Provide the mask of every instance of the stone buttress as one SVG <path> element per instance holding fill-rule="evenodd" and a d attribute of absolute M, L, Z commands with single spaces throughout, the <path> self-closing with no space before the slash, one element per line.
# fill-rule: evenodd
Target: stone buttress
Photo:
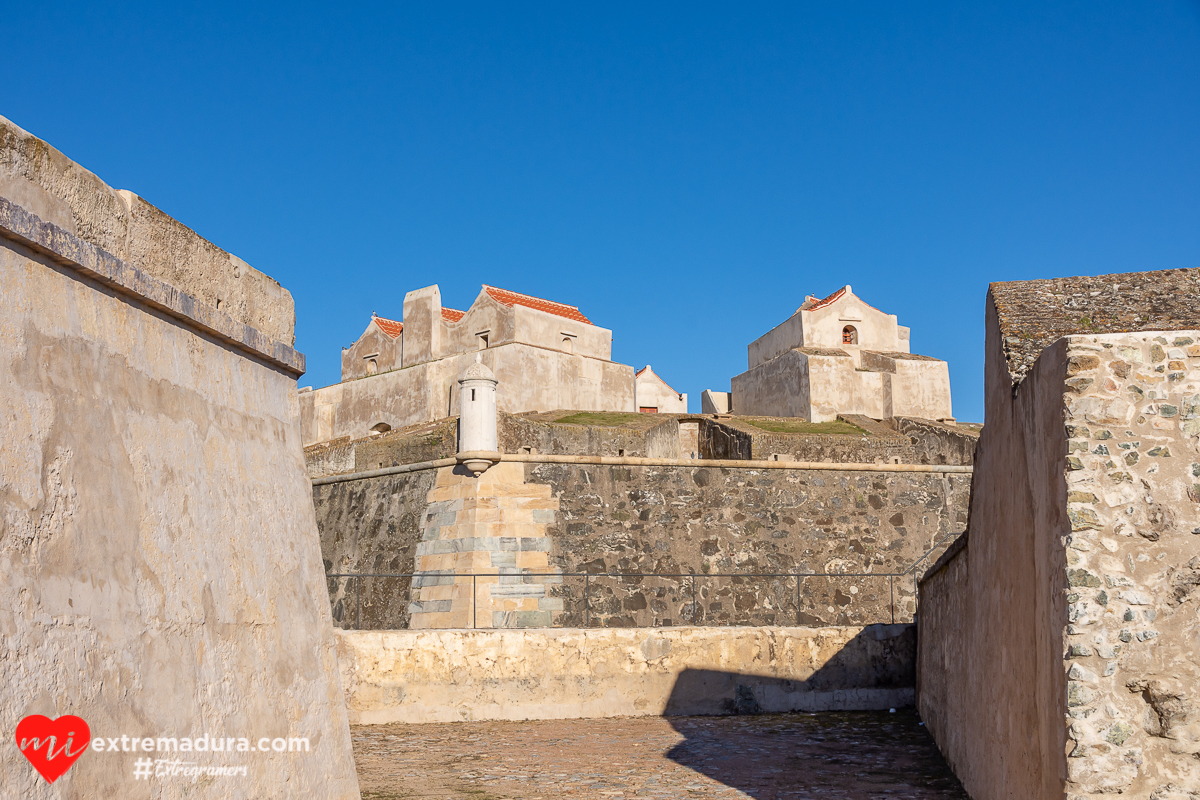
<path fill-rule="evenodd" d="M 461 466 L 440 468 L 436 482 L 428 497 L 429 505 L 421 524 L 421 538 L 416 551 L 416 574 L 412 580 L 411 629 L 448 628 L 504 628 L 551 626 L 554 613 L 563 611 L 563 598 L 554 596 L 551 588 L 562 583 L 561 570 L 549 565 L 551 541 L 547 534 L 547 524 L 553 523 L 559 504 L 548 485 L 526 484 L 522 463 L 498 463 L 476 478 Z"/>

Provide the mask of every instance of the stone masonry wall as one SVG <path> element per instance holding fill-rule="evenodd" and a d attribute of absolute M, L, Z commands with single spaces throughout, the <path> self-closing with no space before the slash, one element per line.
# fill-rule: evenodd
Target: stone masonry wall
<path fill-rule="evenodd" d="M 839 419 L 860 427 L 864 435 L 823 435 L 776 433 L 759 428 L 746 419 L 736 417 L 704 418 L 700 419 L 700 451 L 703 458 L 717 459 L 789 460 L 814 462 L 931 464 L 971 466 L 978 432 L 915 418 L 895 418 L 887 425 L 860 415 L 840 415 Z"/>
<path fill-rule="evenodd" d="M 416 552 L 429 503 L 428 496 L 436 480 L 436 469 L 417 472 L 313 486 L 313 497 L 324 565 L 327 573 L 414 573 L 416 565 Z M 328 579 L 328 589 L 335 627 L 354 628 L 358 623 L 365 629 L 409 627 L 410 577 L 397 578 Z"/>
<path fill-rule="evenodd" d="M 1098 798 L 1115 794 L 1145 800 L 1187 800 L 1200 784 L 1200 668 L 1195 653 L 1200 630 L 1200 560 L 1196 538 L 1200 520 L 1200 332 L 1185 331 L 1067 336 L 1042 353 L 1013 392 L 994 312 L 989 315 L 989 406 L 976 469 L 969 538 L 962 550 L 932 571 L 922 584 L 918 695 L 922 716 L 969 793 L 978 800 L 1016 796 Z"/>
<path fill-rule="evenodd" d="M 550 423 L 501 412 L 498 421 L 498 444 L 502 453 L 518 453 L 527 452 L 539 454 L 647 457 L 678 457 L 678 424 L 671 415 L 646 415 L 647 419 L 639 425 L 610 426 Z M 652 437 L 650 431 L 664 428 Z M 671 451 L 671 455 L 661 455 L 663 450 Z"/>
<path fill-rule="evenodd" d="M 970 429 L 947 425 L 934 421 L 908 417 L 898 417 L 891 420 L 899 433 L 908 437 L 913 443 L 913 463 L 932 464 L 972 465 L 974 461 L 974 452 L 979 440 L 979 432 Z"/>
<path fill-rule="evenodd" d="M 1042 351 L 1063 336 L 1074 334 L 1138 331 L 1163 331 L 1200 328 L 1200 269 L 1194 268 L 992 283 L 989 288 L 989 296 L 996 307 L 1004 354 L 1012 382 L 1019 383 Z"/>
<path fill-rule="evenodd" d="M 559 624 L 582 625 L 588 613 L 592 625 L 769 624 L 842 625 L 890 621 L 893 589 L 897 622 L 911 619 L 915 606 L 913 578 L 890 582 L 884 578 L 807 578 L 801 581 L 799 610 L 794 577 L 717 577 L 717 573 L 883 573 L 904 571 L 942 540 L 965 528 L 970 475 L 958 474 L 770 469 L 707 468 L 701 463 L 694 467 L 625 467 L 590 465 L 526 464 L 527 482 L 550 485 L 561 509 L 548 531 L 553 546 L 551 563 L 566 573 L 589 572 L 590 612 L 582 601 L 583 581 L 564 577 L 565 611 Z M 690 578 L 602 578 L 595 575 L 613 571 L 655 573 L 696 573 L 694 607 Z"/>
<path fill-rule="evenodd" d="M 508 462 L 494 465 L 477 477 L 461 466 L 439 468 L 421 524 L 421 540 L 417 545 L 410 607 L 410 628 L 484 628 L 549 627 L 564 602 L 553 594 L 562 580 L 549 563 L 550 543 L 546 532 L 560 505 L 546 485 L 526 483 L 522 463 Z"/>
<path fill-rule="evenodd" d="M 910 620 L 914 609 L 913 578 L 804 578 L 798 608 L 795 578 L 717 578 L 716 572 L 899 572 L 965 526 L 969 474 L 726 469 L 701 465 L 693 467 L 619 467 L 525 463 L 525 486 L 548 486 L 559 508 L 540 536 L 550 537 L 550 566 L 562 573 L 590 573 L 588 578 L 566 575 L 547 583 L 546 596 L 563 601 L 553 625 L 598 626 L 717 624 L 860 624 L 890 621 L 893 588 L 897 621 Z M 424 472 L 314 486 L 318 525 L 327 565 L 341 572 L 370 571 L 414 572 L 433 477 Z M 363 580 L 362 628 L 407 628 L 408 584 L 399 578 Z M 331 586 L 334 615 L 342 627 L 354 627 L 354 585 L 344 580 Z M 697 574 L 695 604 L 690 577 L 616 579 L 598 575 L 613 571 Z"/>
<path fill-rule="evenodd" d="M 1065 407 L 1070 456 L 1066 457 L 1067 501 L 1072 534 L 1066 539 L 1068 622 L 1064 644 L 1069 736 L 1073 744 L 1067 763 L 1069 795 L 1100 798 L 1116 791 L 1130 797 L 1186 797 L 1182 789 L 1200 789 L 1200 665 L 1196 651 L 1200 630 L 1200 331 L 1171 332 L 1068 337 Z"/>

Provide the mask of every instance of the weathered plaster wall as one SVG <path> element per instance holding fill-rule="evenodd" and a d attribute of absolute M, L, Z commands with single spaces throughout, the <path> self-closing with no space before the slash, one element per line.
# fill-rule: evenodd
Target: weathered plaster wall
<path fill-rule="evenodd" d="M 731 401 L 732 396 L 730 392 L 720 392 L 709 390 L 704 390 L 701 397 L 702 407 L 701 411 L 705 414 L 727 414 L 732 412 Z"/>
<path fill-rule="evenodd" d="M 648 364 L 643 370 L 636 374 L 635 381 L 635 406 L 639 411 L 645 408 L 653 408 L 659 413 L 686 414 L 688 410 L 687 405 L 687 394 L 677 392 L 658 376 Z"/>
<path fill-rule="evenodd" d="M 89 243 L 277 341 L 293 345 L 294 304 L 291 295 L 273 279 L 206 240 L 133 193 L 113 188 L 48 144 L 0 116 L 0 195 Z"/>
<path fill-rule="evenodd" d="M 734 408 L 739 415 L 798 417 L 815 422 L 833 421 L 842 413 L 861 414 L 878 420 L 888 416 L 885 406 L 884 373 L 856 370 L 854 359 L 845 350 L 805 348 L 793 350 L 731 379 Z"/>
<path fill-rule="evenodd" d="M 398 429 L 459 414 L 457 377 L 474 360 L 474 351 L 322 388 L 301 395 L 301 421 L 305 446 L 348 436 L 354 439 L 366 437 L 372 427 L 381 422 Z M 500 409 L 512 413 L 566 409 L 605 411 L 633 411 L 633 369 L 626 365 L 519 344 L 504 344 L 481 351 L 483 362 L 498 379 L 497 400 Z M 414 344 L 405 341 L 406 353 Z"/>
<path fill-rule="evenodd" d="M 1047 350 L 1026 380 L 1013 391 L 998 339 L 995 309 L 988 301 L 986 422 L 976 455 L 969 542 L 937 589 L 922 599 L 918 700 L 923 719 L 967 791 L 978 800 L 1015 797 L 1056 798 L 1064 797 L 1066 730 L 1064 725 L 1066 680 L 1061 668 L 1066 617 L 1066 564 L 1060 538 L 1069 534 L 1064 473 L 1066 450 L 1062 401 L 1066 359 L 1063 346 Z"/>
<path fill-rule="evenodd" d="M 403 333 L 394 337 L 383 331 L 372 319 L 363 334 L 348 348 L 343 349 L 341 353 L 341 381 L 348 381 L 402 367 L 403 343 Z"/>
<path fill-rule="evenodd" d="M 936 420 L 952 418 L 948 363 L 930 357 L 905 353 L 863 351 L 862 356 L 862 367 L 881 373 L 882 382 L 882 418 L 892 418 L 898 416 L 913 416 Z"/>
<path fill-rule="evenodd" d="M 875 352 L 852 348 L 806 348 L 792 350 L 731 378 L 734 411 L 740 415 L 798 417 L 814 422 L 833 421 L 841 414 L 861 414 L 876 420 L 900 415 L 939 419 L 951 418 L 950 389 L 947 364 L 936 359 L 899 352 Z"/>
<path fill-rule="evenodd" d="M 356 724 L 414 723 L 496 719 L 511 720 L 835 710 L 878 710 L 911 704 L 916 631 L 908 624 L 830 628 L 683 628 L 652 630 L 541 629 L 537 630 L 338 631 L 339 658 L 351 719 Z"/>
<path fill-rule="evenodd" d="M 887 314 L 868 305 L 846 287 L 846 291 L 830 304 L 817 308 L 799 312 L 804 318 L 804 347 L 831 348 L 843 348 L 853 357 L 856 367 L 861 367 L 861 351 L 909 352 L 909 329 L 899 325 L 895 315 Z M 852 326 L 856 331 L 857 344 L 846 343 L 842 337 L 845 326 Z"/>
<path fill-rule="evenodd" d="M 612 331 L 595 325 L 521 305 L 508 306 L 497 301 L 484 288 L 459 320 L 453 321 L 443 318 L 440 288 L 436 285 L 409 292 L 405 298 L 403 319 L 406 339 L 403 367 L 505 344 L 519 343 L 605 361 L 611 360 Z"/>
<path fill-rule="evenodd" d="M 248 777 L 220 783 L 133 781 L 133 754 L 87 753 L 51 788 L 11 745 L 0 756 L 0 796 L 25 798 L 170 797 L 260 798 L 293 795 L 356 799 L 358 791 L 340 686 L 297 420 L 295 374 L 267 364 L 290 347 L 252 355 L 245 350 L 267 337 L 239 326 L 241 340 L 222 342 L 202 331 L 228 317 L 58 228 L 43 225 L 8 206 L 1 235 L 19 236 L 31 246 L 0 237 L 0 408 L 0 630 L 6 658 L 0 660 L 1 728 L 9 732 L 27 714 L 76 714 L 88 721 L 93 735 L 308 737 L 313 751 L 306 754 L 243 754 L 203 763 L 247 763 Z M 154 210 L 122 212 L 110 189 L 51 149 L 5 122 L 0 127 L 0 160 L 25 170 L 71 207 L 76 229 L 99 241 L 119 226 L 117 242 L 140 263 L 211 298 L 243 280 L 245 306 L 230 301 L 231 312 L 272 324 L 272 334 L 291 342 L 291 305 L 257 305 L 287 297 L 245 270 L 238 276 L 209 270 L 238 263 Z M 103 273 L 105 285 L 85 276 Z"/>
<path fill-rule="evenodd" d="M 936 359 L 910 354 L 909 328 L 898 325 L 897 318 L 866 305 L 847 286 L 824 301 L 808 300 L 792 317 L 748 345 L 748 370 L 731 379 L 732 411 L 744 415 L 800 417 L 813 422 L 832 421 L 840 414 L 861 414 L 878 420 L 902 415 L 936 419 L 951 418 L 948 365 Z"/>
<path fill-rule="evenodd" d="M 798 417 L 814 421 L 809 390 L 811 385 L 810 360 L 807 355 L 799 350 L 790 350 L 780 356 L 733 377 L 731 381 L 732 404 L 737 414 L 748 415 Z"/>
<path fill-rule="evenodd" d="M 818 308 L 805 308 L 813 304 L 808 301 L 791 317 L 748 345 L 748 369 L 753 369 L 796 348 L 829 348 L 844 349 L 852 358 L 856 367 L 860 365 L 860 350 L 909 352 L 909 329 L 898 325 L 896 316 L 887 314 L 866 304 L 848 286 L 831 297 L 831 302 Z M 848 324 L 857 332 L 857 343 L 844 342 L 843 331 Z"/>

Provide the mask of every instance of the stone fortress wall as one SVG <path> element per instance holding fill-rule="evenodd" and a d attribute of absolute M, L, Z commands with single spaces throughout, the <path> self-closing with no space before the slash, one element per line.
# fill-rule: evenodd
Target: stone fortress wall
<path fill-rule="evenodd" d="M 293 350 L 293 301 L 281 286 L 130 193 L 113 189 L 38 139 L 0 117 L 0 268 L 8 301 L 0 315 L 0 381 L 9 415 L 0 426 L 0 596 L 10 656 L 0 674 L 11 695 L 3 726 L 31 713 L 83 715 L 96 735 L 140 730 L 186 736 L 218 729 L 253 736 L 309 736 L 315 753 L 266 756 L 251 780 L 196 796 L 357 796 L 340 673 L 356 720 L 465 718 L 461 694 L 472 693 L 484 715 L 672 713 L 874 707 L 908 698 L 916 595 L 907 570 L 937 560 L 921 581 L 916 702 L 943 752 L 976 800 L 1007 797 L 1195 799 L 1200 781 L 1200 672 L 1195 651 L 1200 590 L 1200 342 L 1200 269 L 993 284 L 987 302 L 987 426 L 982 433 L 951 424 L 943 363 L 908 353 L 907 330 L 844 291 L 816 301 L 750 347 L 750 372 L 735 379 L 733 399 L 706 392 L 712 414 L 657 414 L 613 424 L 580 413 L 633 410 L 633 370 L 608 360 L 609 332 L 487 287 L 467 313 L 442 308 L 436 286 L 408 295 L 403 324 L 377 318 L 344 358 L 344 384 L 297 394 L 305 358 Z M 476 351 L 504 384 L 537 386 L 532 406 L 574 410 L 502 415 L 496 455 L 480 477 L 459 465 L 455 379 Z M 116 758 L 83 760 L 52 794 L 78 798 L 123 791 L 130 765 Z M 3 763 L 24 797 L 52 796 L 11 751 Z M 791 434 L 780 416 L 838 422 L 842 434 Z M 565 679 L 540 683 L 530 647 L 548 652 Z M 414 577 L 321 578 L 328 573 L 419 573 Z M 464 662 L 497 664 L 493 675 L 456 671 Z M 747 683 L 747 663 L 770 665 Z"/>
<path fill-rule="evenodd" d="M 842 435 L 776 433 L 737 419 L 636 413 L 602 425 L 585 413 L 498 414 L 499 451 L 524 460 L 523 472 L 483 477 L 491 505 L 501 508 L 541 486 L 554 500 L 537 519 L 516 520 L 517 508 L 499 514 L 507 523 L 480 540 L 478 497 L 449 507 L 440 497 L 454 490 L 455 421 L 307 448 L 326 566 L 329 573 L 410 573 L 447 569 L 452 560 L 458 572 L 491 573 L 518 561 L 545 577 L 505 579 L 526 587 L 507 589 L 513 602 L 494 606 L 492 580 L 476 579 L 469 623 L 490 626 L 495 613 L 504 625 L 679 625 L 697 622 L 857 624 L 894 619 L 912 618 L 913 580 L 805 578 L 800 584 L 786 575 L 751 580 L 705 577 L 709 572 L 900 572 L 963 526 L 969 478 L 963 472 L 913 471 L 894 462 L 918 460 L 917 440 L 866 418 L 855 418 Z M 437 624 L 420 613 L 449 613 L 446 573 L 413 583 L 408 577 L 336 578 L 329 585 L 335 617 L 343 627 L 400 628 Z M 947 463 L 971 432 L 928 422 L 927 440 L 941 434 L 944 445 L 933 466 Z M 695 573 L 698 577 L 584 580 L 559 574 L 613 572 Z M 737 453 L 710 448 L 712 441 L 741 436 Z M 830 462 L 880 466 L 880 473 L 854 471 Z M 821 465 L 808 471 L 796 462 L 806 457 Z M 970 456 L 949 466 L 969 472 Z M 547 463 L 538 456 L 565 459 L 566 463 Z M 430 541 L 454 539 L 453 546 Z"/>
<path fill-rule="evenodd" d="M 92 736 L 181 736 L 310 737 L 311 753 L 254 754 L 247 777 L 220 785 L 197 783 L 189 797 L 254 798 L 295 795 L 353 799 L 359 797 L 327 603 L 323 602 L 318 542 L 298 425 L 295 379 L 303 371 L 304 357 L 292 349 L 293 305 L 287 290 L 127 191 L 116 191 L 42 141 L 0 117 L 0 270 L 5 296 L 0 312 L 0 624 L 6 647 L 0 675 L 5 691 L 0 727 L 11 733 L 26 714 L 77 715 L 88 721 Z M 89 753 L 52 786 L 34 772 L 11 745 L 0 756 L 7 796 L 85 798 L 129 795 L 134 755 Z"/>
<path fill-rule="evenodd" d="M 776 432 L 753 424 L 757 421 L 772 424 L 783 419 L 663 414 L 628 416 L 618 425 L 571 421 L 579 418 L 576 412 L 558 411 L 541 414 L 498 414 L 499 452 L 512 453 L 594 456 L 896 464 L 972 465 L 978 430 L 911 418 L 901 418 L 881 423 L 859 415 L 842 415 L 842 419 L 858 430 L 853 435 Z M 310 477 L 317 478 L 349 473 L 357 473 L 453 457 L 457 451 L 457 418 L 448 418 L 355 440 L 347 437 L 305 448 Z"/>
<path fill-rule="evenodd" d="M 1200 530 L 1200 323 L 1200 269 L 991 285 L 987 318 L 987 417 L 977 456 L 969 533 L 923 578 L 921 592 L 918 694 L 921 715 L 967 790 L 978 800 L 1007 797 L 1126 797 L 1177 800 L 1194 797 L 1200 782 L 1200 711 L 1196 706 L 1200 677 L 1196 656 L 1200 575 L 1195 533 Z"/>
<path fill-rule="evenodd" d="M 734 462 L 612 465 L 600 463 L 539 463 L 536 456 L 513 456 L 532 461 L 500 464 L 495 470 L 519 468 L 521 472 L 484 492 L 501 508 L 505 497 L 527 497 L 535 488 L 554 501 L 529 531 L 519 525 L 487 534 L 512 537 L 492 547 L 528 560 L 533 550 L 545 555 L 540 567 L 510 581 L 528 586 L 525 595 L 535 600 L 517 625 L 604 626 L 714 624 L 790 624 L 839 625 L 891 621 L 893 601 L 897 620 L 912 619 L 914 580 L 805 578 L 798 588 L 794 577 L 718 578 L 715 573 L 902 572 L 933 548 L 929 564 L 965 525 L 969 473 L 854 470 L 735 467 Z M 453 466 L 431 466 L 418 471 L 345 480 L 319 479 L 313 489 L 326 569 L 332 573 L 413 573 L 450 525 L 459 539 L 464 520 L 433 496 L 434 488 L 453 473 Z M 345 578 L 329 580 L 335 625 L 392 630 L 410 627 L 414 591 L 409 578 L 374 578 L 361 581 Z M 694 602 L 689 578 L 599 578 L 610 571 L 698 575 Z M 491 626 L 489 598 L 481 588 L 476 606 L 486 612 L 472 623 Z M 490 555 L 473 572 L 497 572 L 502 564 Z M 584 580 L 559 574 L 590 572 L 586 607 Z"/>

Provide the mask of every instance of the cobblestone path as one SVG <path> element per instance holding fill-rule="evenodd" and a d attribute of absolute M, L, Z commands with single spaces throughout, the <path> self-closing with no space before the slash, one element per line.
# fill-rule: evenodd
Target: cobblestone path
<path fill-rule="evenodd" d="M 794 798 L 925 800 L 969 800 L 912 711 L 871 712 L 715 717 L 638 718 L 372 726 L 352 727 L 356 762 L 364 800 L 399 800 L 403 798 L 444 798 L 548 800 L 560 798 Z"/>

